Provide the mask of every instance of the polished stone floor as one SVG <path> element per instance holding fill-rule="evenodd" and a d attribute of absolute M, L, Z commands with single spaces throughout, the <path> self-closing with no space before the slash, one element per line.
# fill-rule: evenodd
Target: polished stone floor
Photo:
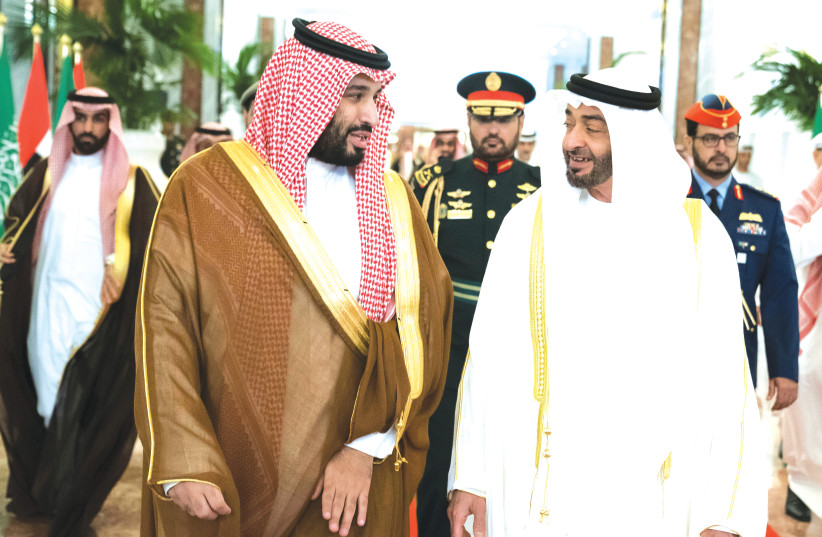
<path fill-rule="evenodd" d="M 131 458 L 128 468 L 121 479 L 112 491 L 92 525 L 99 537 L 139 537 L 142 449 L 138 441 Z M 3 537 L 46 537 L 49 524 L 44 520 L 21 520 L 0 509 L 0 527 Z M 5 452 L 0 442 L 0 492 L 5 495 L 8 472 Z M 6 503 L 3 497 L 2 505 Z"/>
<path fill-rule="evenodd" d="M 139 535 L 139 519 L 142 447 L 137 443 L 130 464 L 122 479 L 113 490 L 93 524 L 94 529 L 100 537 L 135 537 Z M 763 417 L 768 440 L 767 449 L 769 458 L 773 463 L 773 478 L 769 494 L 769 518 L 772 528 L 782 537 L 812 537 L 806 534 L 807 524 L 797 522 L 783 514 L 786 491 L 786 473 L 781 462 L 778 458 L 778 418 L 765 410 Z M 4 509 L 0 509 L 0 529 L 5 537 L 44 537 L 47 533 L 47 523 L 43 521 L 24 521 L 9 515 Z M 0 491 L 5 491 L 8 475 L 5 454 L 0 443 Z"/>

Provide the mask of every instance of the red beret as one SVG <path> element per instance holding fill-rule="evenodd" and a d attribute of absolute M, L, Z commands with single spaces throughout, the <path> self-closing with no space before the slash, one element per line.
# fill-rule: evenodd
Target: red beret
<path fill-rule="evenodd" d="M 691 120 L 699 124 L 722 129 L 731 127 L 738 124 L 742 117 L 726 97 L 722 95 L 709 94 L 700 101 L 696 102 L 684 115 L 685 119 Z"/>

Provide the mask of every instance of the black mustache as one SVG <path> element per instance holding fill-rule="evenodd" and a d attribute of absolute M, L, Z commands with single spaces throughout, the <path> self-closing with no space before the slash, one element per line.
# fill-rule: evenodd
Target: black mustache
<path fill-rule="evenodd" d="M 586 149 L 580 148 L 576 148 L 570 151 L 565 151 L 565 154 L 570 157 L 578 157 L 593 158 L 593 155 L 591 151 Z"/>
<path fill-rule="evenodd" d="M 371 125 L 365 124 L 357 126 L 354 126 L 348 129 L 347 134 L 349 134 L 357 132 L 363 132 L 372 133 L 373 129 Z"/>

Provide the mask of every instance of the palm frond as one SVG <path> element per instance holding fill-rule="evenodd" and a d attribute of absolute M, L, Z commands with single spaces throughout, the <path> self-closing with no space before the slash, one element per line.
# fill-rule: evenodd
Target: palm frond
<path fill-rule="evenodd" d="M 144 128 L 170 114 L 179 118 L 188 118 L 191 113 L 183 110 L 167 111 L 167 81 L 162 89 L 155 81 L 159 73 L 178 70 L 183 58 L 196 67 L 210 74 L 219 73 L 219 56 L 202 41 L 202 17 L 173 6 L 162 0 L 103 0 L 102 20 L 91 17 L 80 11 L 59 7 L 52 11 L 40 4 L 32 3 L 33 22 L 38 23 L 44 30 L 41 40 L 45 52 L 49 43 L 56 43 L 59 36 L 65 33 L 84 46 L 84 66 L 98 85 L 107 90 L 119 103 L 124 123 L 128 128 Z M 9 13 L 8 40 L 13 57 L 17 62 L 30 60 L 32 47 L 31 25 L 25 23 L 23 10 L 21 6 L 17 12 Z"/>
<path fill-rule="evenodd" d="M 803 131 L 812 131 L 822 79 L 822 64 L 806 52 L 788 48 L 789 61 L 781 61 L 776 57 L 780 50 L 768 49 L 752 64 L 752 70 L 777 74 L 768 92 L 754 96 L 752 101 L 753 113 L 762 114 L 774 110 L 780 110 Z"/>

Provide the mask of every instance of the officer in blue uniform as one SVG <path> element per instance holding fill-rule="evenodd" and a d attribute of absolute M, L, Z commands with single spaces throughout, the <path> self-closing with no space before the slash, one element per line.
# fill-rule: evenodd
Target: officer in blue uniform
<path fill-rule="evenodd" d="M 687 131 L 686 143 L 694 159 L 692 186 L 687 197 L 702 198 L 719 218 L 731 237 L 736 253 L 742 289 L 745 340 L 751 373 L 756 384 L 758 325 L 755 299 L 756 289 L 760 289 L 761 317 L 770 382 L 768 399 L 776 396 L 773 410 L 785 408 L 795 401 L 797 394 L 799 344 L 797 280 L 780 202 L 776 198 L 753 187 L 737 182 L 731 171 L 737 160 L 740 115 L 725 96 L 710 94 L 692 106 L 685 115 Z"/>
<path fill-rule="evenodd" d="M 450 355 L 445 389 L 440 405 L 429 421 L 430 444 L 424 474 L 417 491 L 417 517 L 420 536 L 447 537 L 451 535 L 447 512 L 446 488 L 451 456 L 457 393 L 468 348 L 468 338 L 482 281 L 494 241 L 503 219 L 514 205 L 531 195 L 541 185 L 539 169 L 514 158 L 523 122 L 525 105 L 535 97 L 535 90 L 529 82 L 515 75 L 501 72 L 480 72 L 467 76 L 458 83 L 457 92 L 467 100 L 468 122 L 473 154 L 455 161 L 443 157 L 435 164 L 417 171 L 411 181 L 441 255 L 451 276 L 454 288 L 454 307 Z"/>

